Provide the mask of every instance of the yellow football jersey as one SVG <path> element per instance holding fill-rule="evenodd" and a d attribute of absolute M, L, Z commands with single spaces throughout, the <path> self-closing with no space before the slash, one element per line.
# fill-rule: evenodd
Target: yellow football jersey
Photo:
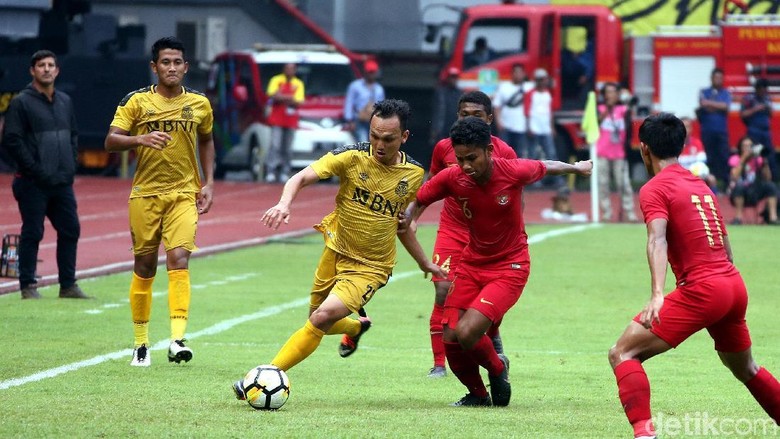
<path fill-rule="evenodd" d="M 424 167 L 403 152 L 401 163 L 390 166 L 382 164 L 373 157 L 370 143 L 360 143 L 342 147 L 330 152 L 311 165 L 320 178 L 339 177 L 340 187 L 336 199 L 336 208 L 316 228 L 325 234 L 326 245 L 339 253 L 375 268 L 391 271 L 395 264 L 396 248 L 397 217 L 415 197 L 424 177 Z"/>
<path fill-rule="evenodd" d="M 167 132 L 173 139 L 161 150 L 145 147 L 137 148 L 137 167 L 133 180 L 130 198 L 173 192 L 199 192 L 201 186 L 200 173 L 197 160 L 197 139 L 199 134 L 210 134 L 213 126 L 213 113 L 208 99 L 199 92 L 183 86 L 183 93 L 173 98 L 166 98 L 157 93 L 157 87 L 153 85 L 129 93 L 119 104 L 111 125 L 127 131 L 132 135 L 144 134 L 154 131 Z"/>

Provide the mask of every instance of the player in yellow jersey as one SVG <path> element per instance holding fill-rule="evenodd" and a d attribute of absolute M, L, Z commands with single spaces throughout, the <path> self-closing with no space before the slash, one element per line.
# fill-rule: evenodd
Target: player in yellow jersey
<path fill-rule="evenodd" d="M 261 219 L 264 224 L 275 229 L 289 220 L 291 203 L 301 189 L 322 179 L 338 176 L 340 184 L 335 210 L 314 227 L 324 234 L 325 247 L 317 268 L 311 294 L 309 317 L 304 326 L 293 334 L 270 363 L 286 371 L 310 355 L 319 345 L 324 335 L 344 334 L 339 350 L 341 356 L 346 357 L 355 352 L 359 339 L 371 326 L 370 318 L 363 316 L 358 319 L 348 317 L 358 312 L 389 279 L 395 264 L 398 217 L 415 197 L 423 179 L 424 168 L 399 149 L 409 136 L 406 126 L 410 111 L 407 103 L 399 100 L 385 100 L 375 104 L 370 122 L 370 141 L 342 147 L 330 152 L 308 167 L 294 175 L 285 185 L 279 203 L 267 210 Z M 439 267 L 428 260 L 412 232 L 398 235 L 424 272 L 447 276 Z M 233 386 L 238 399 L 246 399 L 239 381 Z"/>
<path fill-rule="evenodd" d="M 158 79 L 157 84 L 130 93 L 120 102 L 105 141 L 105 148 L 112 152 L 136 149 L 137 163 L 129 203 L 129 214 L 134 256 L 134 270 L 130 287 L 130 304 L 135 336 L 132 366 L 150 366 L 148 322 L 151 310 L 152 286 L 157 268 L 157 255 L 161 241 L 166 251 L 168 278 L 168 298 L 171 332 L 168 359 L 177 363 L 192 359 L 192 350 L 183 343 L 188 318 L 191 292 L 188 262 L 194 249 L 198 215 L 207 213 L 212 205 L 214 158 L 214 145 L 212 136 L 213 114 L 209 101 L 203 94 L 183 86 L 182 82 L 188 69 L 183 44 L 174 37 L 166 37 L 155 42 L 152 48 L 151 69 Z M 204 172 L 202 182 L 197 158 Z"/>

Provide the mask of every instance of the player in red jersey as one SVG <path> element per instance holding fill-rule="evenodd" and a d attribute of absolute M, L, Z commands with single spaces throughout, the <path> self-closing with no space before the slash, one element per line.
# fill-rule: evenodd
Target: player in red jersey
<path fill-rule="evenodd" d="M 647 252 L 652 288 L 650 301 L 633 320 L 609 352 L 609 360 L 617 379 L 620 400 L 637 438 L 654 438 L 656 433 L 651 419 L 649 382 L 641 363 L 678 345 L 697 331 L 706 328 L 712 338 L 720 359 L 748 389 L 759 403 L 776 422 L 780 421 L 780 384 L 769 372 L 755 363 L 751 353 L 751 342 L 745 318 L 748 299 L 745 285 L 739 271 L 734 267 L 730 243 L 717 200 L 703 181 L 683 168 L 677 159 L 683 148 L 686 132 L 683 122 L 671 114 L 662 113 L 647 118 L 640 127 L 639 134 L 641 155 L 651 179 L 640 189 L 640 204 L 648 234 Z M 664 298 L 667 262 L 671 265 L 676 281 L 677 288 Z"/>
<path fill-rule="evenodd" d="M 456 200 L 451 197 L 444 199 L 444 205 L 440 214 L 439 227 L 433 253 L 433 262 L 449 273 L 448 278 L 440 278 L 434 275 L 432 279 L 435 289 L 435 299 L 429 323 L 434 364 L 427 377 L 436 378 L 446 376 L 442 320 L 444 308 L 444 302 L 451 284 L 452 277 L 460 259 L 460 255 L 468 242 L 468 224 Z M 491 98 L 481 91 L 473 91 L 462 94 L 458 104 L 458 120 L 471 116 L 477 117 L 490 124 L 494 121 Z M 429 172 L 430 178 L 449 167 L 458 166 L 451 140 L 448 136 L 440 140 L 434 147 Z M 514 149 L 499 138 L 491 135 L 491 142 L 493 146 L 493 156 L 510 159 L 517 158 Z M 498 353 L 503 353 L 503 348 L 497 325 L 491 327 L 488 333 Z M 424 209 L 417 209 L 417 216 L 421 215 Z"/>
<path fill-rule="evenodd" d="M 467 117 L 453 124 L 450 134 L 458 167 L 450 167 L 438 173 L 422 186 L 418 192 L 415 210 L 450 196 L 456 203 L 468 226 L 469 239 L 454 274 L 451 289 L 445 300 L 443 317 L 445 352 L 451 370 L 467 388 L 469 393 L 452 405 L 459 406 L 483 406 L 492 405 L 507 406 L 511 396 L 506 357 L 498 355 L 486 331 L 501 319 L 520 297 L 530 272 L 528 247 L 522 210 L 522 188 L 541 179 L 547 174 L 558 175 L 570 173 L 589 175 L 592 169 L 591 161 L 570 164 L 561 162 L 494 158 L 489 125 L 480 118 Z M 491 388 L 490 396 L 479 373 L 479 365 L 487 369 Z"/>

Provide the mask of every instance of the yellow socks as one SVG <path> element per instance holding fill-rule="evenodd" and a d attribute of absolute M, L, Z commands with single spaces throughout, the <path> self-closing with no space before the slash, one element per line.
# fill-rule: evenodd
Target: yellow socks
<path fill-rule="evenodd" d="M 316 327 L 308 320 L 303 327 L 294 333 L 280 350 L 270 363 L 286 371 L 301 362 L 317 349 L 325 333 Z"/>
<path fill-rule="evenodd" d="M 327 331 L 327 335 L 345 334 L 351 337 L 355 337 L 360 333 L 361 327 L 360 321 L 349 317 L 346 317 L 339 320 Z"/>
<path fill-rule="evenodd" d="M 148 323 L 150 318 L 152 295 L 152 285 L 155 278 L 142 278 L 133 273 L 130 288 L 129 297 L 132 319 L 134 327 L 134 346 L 137 347 L 143 344 L 149 346 Z"/>
<path fill-rule="evenodd" d="M 188 269 L 181 269 L 168 271 L 169 282 L 168 297 L 172 340 L 181 340 L 184 336 L 186 329 L 191 296 L 190 278 Z"/>

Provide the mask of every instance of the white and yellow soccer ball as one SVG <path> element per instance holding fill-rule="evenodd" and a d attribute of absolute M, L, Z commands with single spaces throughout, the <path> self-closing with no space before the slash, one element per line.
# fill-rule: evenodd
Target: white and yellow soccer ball
<path fill-rule="evenodd" d="M 708 166 L 703 162 L 695 162 L 689 167 L 689 171 L 695 176 L 700 177 L 698 178 L 703 178 L 707 177 L 710 173 Z"/>
<path fill-rule="evenodd" d="M 290 382 L 285 372 L 273 365 L 260 365 L 250 370 L 243 379 L 241 384 L 247 401 L 252 408 L 259 410 L 276 410 L 280 408 L 285 404 L 289 397 L 290 391 Z"/>

